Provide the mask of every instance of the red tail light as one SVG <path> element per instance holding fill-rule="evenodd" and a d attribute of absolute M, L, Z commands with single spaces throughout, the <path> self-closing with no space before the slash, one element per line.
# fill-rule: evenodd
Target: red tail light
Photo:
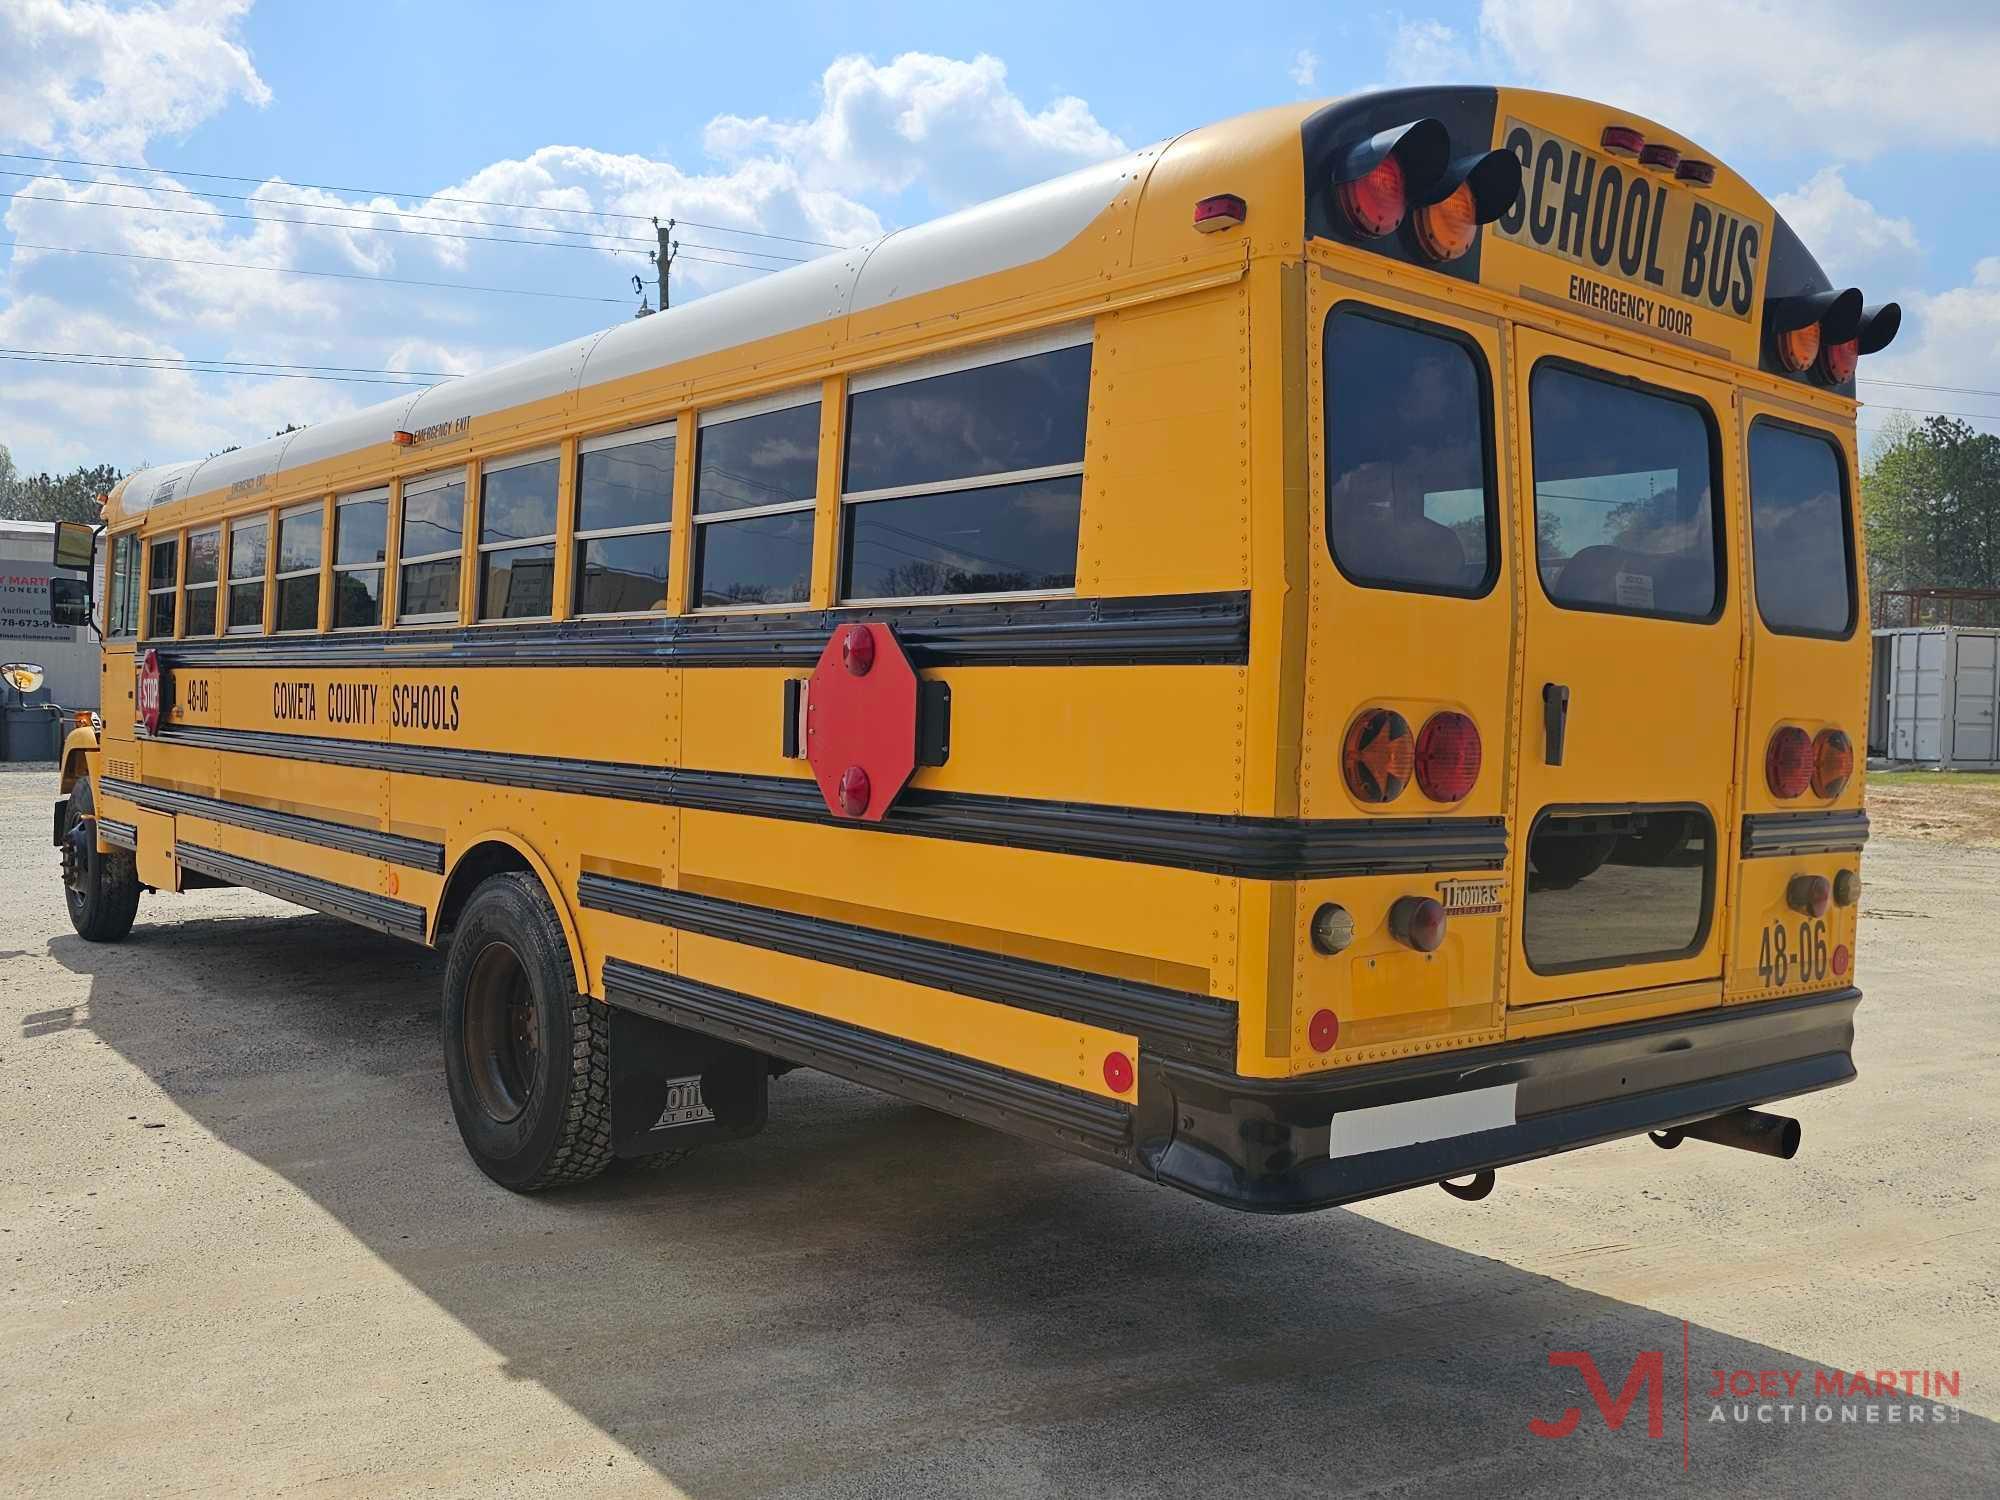
<path fill-rule="evenodd" d="M 1773 795 L 1782 799 L 1796 798 L 1806 791 L 1812 780 L 1814 760 L 1813 742 L 1802 727 L 1787 725 L 1779 728 L 1773 735 L 1767 748 L 1766 767 L 1767 782 Z"/>
<path fill-rule="evenodd" d="M 1419 952 L 1432 953 L 1442 945 L 1447 927 L 1447 914 L 1441 904 L 1433 898 L 1407 896 L 1398 899 L 1392 906 L 1389 915 L 1389 925 L 1392 936 Z"/>
<path fill-rule="evenodd" d="M 1816 918 L 1825 916 L 1832 903 L 1832 887 L 1827 877 L 1819 875 L 1798 875 L 1789 880 L 1787 891 L 1787 904 L 1794 910 L 1804 915 Z"/>
<path fill-rule="evenodd" d="M 1401 224 L 1407 208 L 1407 190 L 1404 169 L 1397 155 L 1391 152 L 1367 173 L 1351 181 L 1338 184 L 1337 197 L 1343 211 L 1358 234 L 1368 237 L 1378 237 L 1391 233 Z"/>
<path fill-rule="evenodd" d="M 1853 772 L 1854 756 L 1851 739 L 1839 729 L 1824 729 L 1814 738 L 1810 785 L 1815 797 L 1836 798 L 1844 789 Z"/>
<path fill-rule="evenodd" d="M 1858 337 L 1835 343 L 1822 343 L 1815 372 L 1826 384 L 1840 384 L 1852 378 L 1857 367 L 1859 355 Z"/>
<path fill-rule="evenodd" d="M 1435 801 L 1453 803 L 1463 800 L 1475 786 L 1482 763 L 1482 745 L 1475 723 L 1465 714 L 1445 710 L 1431 716 L 1416 739 L 1413 772 L 1422 793 Z"/>
<path fill-rule="evenodd" d="M 1350 727 L 1343 745 L 1342 766 L 1344 780 L 1356 800 L 1366 803 L 1387 803 L 1402 793 L 1414 770 L 1415 747 L 1408 722 L 1394 710 L 1378 709 L 1363 712 Z"/>

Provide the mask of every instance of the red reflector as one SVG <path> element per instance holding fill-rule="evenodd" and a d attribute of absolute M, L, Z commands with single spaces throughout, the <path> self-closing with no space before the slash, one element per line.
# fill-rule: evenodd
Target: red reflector
<path fill-rule="evenodd" d="M 1199 232 L 1210 233 L 1242 225 L 1247 217 L 1247 206 L 1243 198 L 1232 193 L 1208 197 L 1198 201 L 1194 208 L 1193 227 Z"/>
<path fill-rule="evenodd" d="M 1787 904 L 1794 910 L 1804 915 L 1816 918 L 1824 917 L 1832 904 L 1832 885 L 1828 877 L 1817 875 L 1800 875 L 1792 878 L 1787 887 Z"/>
<path fill-rule="evenodd" d="M 1132 1087 L 1134 1072 L 1132 1060 L 1122 1052 L 1114 1051 L 1107 1054 L 1103 1063 L 1103 1076 L 1107 1087 L 1114 1093 L 1125 1093 Z"/>
<path fill-rule="evenodd" d="M 1342 769 L 1347 786 L 1357 800 L 1366 803 L 1387 803 L 1402 793 L 1414 770 L 1415 746 L 1408 722 L 1394 710 L 1376 709 L 1362 713 L 1350 727 L 1343 744 Z"/>
<path fill-rule="evenodd" d="M 867 675 L 873 666 L 876 652 L 873 633 L 865 624 L 848 627 L 842 638 L 842 662 L 847 672 L 857 677 Z"/>
<path fill-rule="evenodd" d="M 1849 951 L 1845 945 L 1837 945 L 1834 950 L 1831 959 L 1832 972 L 1837 976 L 1845 975 L 1849 967 L 1850 961 Z"/>
<path fill-rule="evenodd" d="M 1357 233 L 1365 237 L 1379 237 L 1395 230 L 1401 223 L 1407 207 L 1405 177 L 1401 162 L 1392 152 L 1370 171 L 1359 178 L 1338 185 L 1337 196 L 1344 213 Z"/>
<path fill-rule="evenodd" d="M 407 446 L 413 444 L 415 440 L 413 432 L 402 430 L 397 430 L 392 433 L 392 444 L 400 446 Z"/>
<path fill-rule="evenodd" d="M 1600 142 L 1602 149 L 1615 155 L 1631 157 L 1639 154 L 1645 145 L 1643 133 L 1632 127 L 1620 125 L 1611 125 L 1604 128 Z"/>
<path fill-rule="evenodd" d="M 1474 722 L 1464 714 L 1445 710 L 1430 717 L 1416 739 L 1413 771 L 1421 792 L 1435 801 L 1453 803 L 1463 800 L 1476 784 L 1482 761 L 1482 744 Z"/>
<path fill-rule="evenodd" d="M 871 784 L 867 771 L 858 764 L 847 768 L 843 771 L 837 784 L 837 792 L 842 811 L 849 817 L 859 817 L 867 811 L 871 794 Z"/>
<path fill-rule="evenodd" d="M 1712 163 L 1695 159 L 1682 159 L 1675 171 L 1676 179 L 1695 187 L 1705 187 L 1712 186 L 1715 178 L 1715 167 Z"/>
<path fill-rule="evenodd" d="M 1813 740 L 1813 764 L 1809 783 L 1815 796 L 1826 798 L 1838 797 L 1852 775 L 1854 759 L 1852 742 L 1844 732 L 1837 729 L 1823 729 Z"/>
<path fill-rule="evenodd" d="M 1663 144 L 1650 144 L 1642 147 L 1638 154 L 1639 163 L 1645 167 L 1658 170 L 1669 171 L 1678 167 L 1681 159 L 1679 149 Z"/>
<path fill-rule="evenodd" d="M 1822 380 L 1829 384 L 1840 384 L 1852 378 L 1859 362 L 1858 337 L 1837 343 L 1822 343 L 1819 353 L 1817 372 Z"/>
<path fill-rule="evenodd" d="M 1814 761 L 1812 740 L 1803 729 L 1796 726 L 1781 726 L 1773 735 L 1767 748 L 1766 767 L 1767 783 L 1774 796 L 1786 800 L 1801 795 L 1810 785 Z"/>
<path fill-rule="evenodd" d="M 1392 905 L 1389 915 L 1389 925 L 1392 936 L 1419 952 L 1432 953 L 1442 945 L 1447 925 L 1447 915 L 1442 905 L 1432 897 L 1405 897 L 1399 899 Z"/>
<path fill-rule="evenodd" d="M 1337 1042 L 1339 1030 L 1338 1017 L 1330 1009 L 1320 1009 L 1311 1018 L 1308 1031 L 1309 1041 L 1314 1050 L 1321 1053 L 1329 1052 Z"/>

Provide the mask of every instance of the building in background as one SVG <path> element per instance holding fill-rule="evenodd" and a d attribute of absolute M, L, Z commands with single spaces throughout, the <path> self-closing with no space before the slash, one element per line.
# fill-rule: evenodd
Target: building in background
<path fill-rule="evenodd" d="M 0 519 L 0 662 L 33 662 L 46 670 L 43 686 L 24 701 L 13 689 L 0 687 L 0 732 L 0 759 L 51 759 L 49 717 L 41 705 L 53 703 L 69 709 L 99 707 L 100 642 L 94 629 L 53 625 L 49 618 L 49 580 L 56 571 L 51 565 L 54 523 Z"/>

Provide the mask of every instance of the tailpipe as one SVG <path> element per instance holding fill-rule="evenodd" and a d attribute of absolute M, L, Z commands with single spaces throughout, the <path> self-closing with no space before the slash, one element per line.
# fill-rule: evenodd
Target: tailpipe
<path fill-rule="evenodd" d="M 1797 1119 L 1747 1108 L 1650 1134 L 1654 1142 L 1664 1149 L 1673 1149 L 1685 1138 L 1694 1138 L 1785 1160 L 1795 1158 L 1801 1144 L 1802 1130 Z"/>

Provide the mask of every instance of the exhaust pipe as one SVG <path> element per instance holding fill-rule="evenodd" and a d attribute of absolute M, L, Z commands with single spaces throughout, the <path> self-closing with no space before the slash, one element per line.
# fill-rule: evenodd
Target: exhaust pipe
<path fill-rule="evenodd" d="M 1786 1160 L 1794 1159 L 1801 1145 L 1802 1131 L 1799 1122 L 1793 1118 L 1746 1108 L 1726 1114 L 1689 1123 L 1669 1130 L 1652 1133 L 1653 1141 L 1664 1149 L 1673 1149 L 1683 1138 L 1693 1138 Z"/>

